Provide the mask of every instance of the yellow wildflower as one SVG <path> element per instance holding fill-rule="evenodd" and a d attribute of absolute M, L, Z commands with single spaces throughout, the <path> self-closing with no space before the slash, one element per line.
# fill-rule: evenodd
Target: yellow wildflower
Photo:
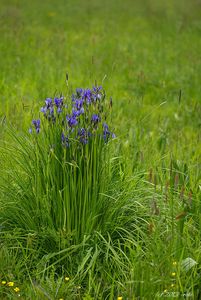
<path fill-rule="evenodd" d="M 176 276 L 176 273 L 174 272 L 173 271 L 171 275 L 173 276 Z"/>
<path fill-rule="evenodd" d="M 165 288 L 164 293 L 167 293 L 167 289 L 166 290 Z"/>
<path fill-rule="evenodd" d="M 177 264 L 177 262 L 175 260 L 172 264 L 174 265 L 172 266 L 176 266 Z"/>
<path fill-rule="evenodd" d="M 53 17 L 57 14 L 54 12 L 50 12 L 52 11 L 48 12 L 48 16 L 51 17 Z"/>
<path fill-rule="evenodd" d="M 70 278 L 69 277 L 65 277 L 64 279 L 66 282 L 70 280 Z"/>
<path fill-rule="evenodd" d="M 61 300 L 65 300 L 62 298 L 58 299 Z"/>
<path fill-rule="evenodd" d="M 175 284 L 171 284 L 172 289 L 174 286 L 175 288 Z"/>
<path fill-rule="evenodd" d="M 14 290 L 16 293 L 20 291 L 21 290 L 17 287 L 15 287 Z"/>
<path fill-rule="evenodd" d="M 123 300 L 123 297 L 120 296 L 116 299 L 119 300 Z"/>
<path fill-rule="evenodd" d="M 6 284 L 6 281 L 4 281 L 0 282 L 4 285 Z"/>
<path fill-rule="evenodd" d="M 9 282 L 6 284 L 10 287 L 13 287 L 14 286 L 14 282 Z"/>

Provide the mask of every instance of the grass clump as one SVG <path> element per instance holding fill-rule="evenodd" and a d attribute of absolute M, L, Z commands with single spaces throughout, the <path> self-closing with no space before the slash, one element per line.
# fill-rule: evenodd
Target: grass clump
<path fill-rule="evenodd" d="M 12 205 L 7 202 L 7 211 L 10 215 L 9 222 L 19 226 L 19 228 L 34 230 L 45 228 L 53 229 L 64 232 L 78 242 L 82 239 L 84 235 L 89 234 L 101 226 L 108 200 L 101 194 L 105 192 L 106 182 L 109 181 L 110 139 L 115 137 L 106 123 L 107 116 L 104 110 L 104 96 L 101 86 L 92 90 L 87 90 L 78 89 L 72 97 L 72 103 L 64 103 L 64 97 L 45 99 L 45 106 L 41 108 L 42 119 L 32 120 L 32 126 L 29 130 L 30 135 L 17 136 L 13 134 L 14 146 L 16 155 L 13 164 L 17 163 L 17 167 L 13 166 L 13 172 L 7 175 L 12 177 L 8 195 L 12 201 Z"/>
<path fill-rule="evenodd" d="M 6 162 L 10 156 L 9 165 L 5 170 L 1 186 L 1 192 L 3 196 L 2 207 L 0 214 L 2 230 L 2 239 L 9 249 L 13 248 L 17 249 L 16 256 L 20 258 L 23 268 L 30 278 L 35 278 L 36 282 L 49 277 L 54 270 L 54 280 L 66 275 L 73 279 L 74 284 L 65 293 L 74 295 L 76 283 L 84 288 L 77 293 L 81 295 L 86 288 L 94 295 L 98 295 L 102 288 L 106 298 L 108 293 L 114 296 L 118 294 L 118 288 L 113 288 L 114 282 L 125 281 L 127 277 L 127 273 L 132 266 L 129 256 L 136 247 L 146 248 L 143 238 L 146 229 L 148 216 L 145 207 L 133 198 L 134 194 L 131 183 L 122 172 L 122 158 L 115 155 L 115 145 L 117 138 L 108 124 L 111 120 L 112 99 L 107 101 L 102 87 L 94 87 L 90 89 L 77 89 L 70 101 L 63 96 L 46 99 L 38 118 L 32 121 L 29 132 L 17 135 L 14 130 L 8 129 L 10 140 L 2 155 Z M 11 242 L 12 231 L 16 232 Z M 33 284 L 34 290 L 38 284 Z M 11 157 L 11 152 L 16 155 Z"/>

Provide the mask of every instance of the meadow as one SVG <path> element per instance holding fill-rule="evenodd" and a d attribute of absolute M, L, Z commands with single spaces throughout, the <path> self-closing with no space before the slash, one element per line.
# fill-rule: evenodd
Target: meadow
<path fill-rule="evenodd" d="M 108 0 L 46 0 L 42 1 L 0 0 L 0 171 L 0 299 L 101 300 L 201 299 L 201 83 L 201 0 L 171 0 Z"/>

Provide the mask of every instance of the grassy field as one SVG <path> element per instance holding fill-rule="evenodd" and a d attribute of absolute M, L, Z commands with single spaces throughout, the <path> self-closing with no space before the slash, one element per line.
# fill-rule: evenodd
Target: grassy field
<path fill-rule="evenodd" d="M 201 0 L 186 1 L 142 0 L 102 0 L 46 0 L 42 1 L 0 0 L 0 7 L 0 167 L 0 299 L 102 300 L 201 299 L 201 83 Z M 46 124 L 40 111 L 46 98 L 63 96 L 69 101 L 76 88 L 90 88 L 97 85 L 105 88 L 104 115 L 99 110 L 102 120 L 106 115 L 109 127 L 116 136 L 105 144 L 96 138 L 81 151 L 74 135 L 71 149 L 58 146 L 64 123 L 58 121 L 56 129 Z M 32 119 L 43 119 L 40 134 L 28 134 Z M 98 133 L 103 129 L 94 127 Z"/>

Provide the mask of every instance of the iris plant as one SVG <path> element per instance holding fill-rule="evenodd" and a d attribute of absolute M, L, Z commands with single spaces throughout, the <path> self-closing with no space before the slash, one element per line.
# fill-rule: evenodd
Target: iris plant
<path fill-rule="evenodd" d="M 45 119 L 49 122 L 56 126 L 61 125 L 62 132 L 61 137 L 61 142 L 64 147 L 69 147 L 71 138 L 75 139 L 84 145 L 88 143 L 90 139 L 93 139 L 96 135 L 103 139 L 106 144 L 110 138 L 114 138 L 116 136 L 109 130 L 109 126 L 105 122 L 101 123 L 102 119 L 106 120 L 103 117 L 104 112 L 105 96 L 103 89 L 100 85 L 99 87 L 94 87 L 90 89 L 77 88 L 71 99 L 71 105 L 64 104 L 64 97 L 62 96 L 53 98 L 46 98 L 44 106 L 40 110 L 43 114 Z M 41 129 L 41 123 L 39 119 L 37 120 L 33 120 L 32 124 L 36 131 L 36 133 L 39 133 Z M 28 131 L 32 132 L 32 128 Z"/>

